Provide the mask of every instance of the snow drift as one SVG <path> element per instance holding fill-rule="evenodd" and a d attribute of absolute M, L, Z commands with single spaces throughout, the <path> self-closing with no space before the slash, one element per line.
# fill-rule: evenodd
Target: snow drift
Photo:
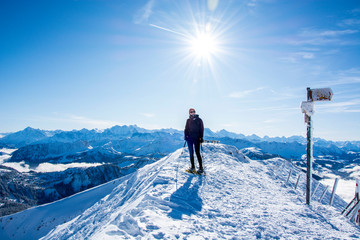
<path fill-rule="evenodd" d="M 292 165 L 280 158 L 258 161 L 250 160 L 234 147 L 220 144 L 204 144 L 203 155 L 207 176 L 191 175 L 183 171 L 189 166 L 188 153 L 180 149 L 156 162 L 146 166 L 131 174 L 90 190 L 50 204 L 29 209 L 19 213 L 0 218 L 0 239 L 7 239 L 87 239 L 244 239 L 307 239 L 312 238 L 329 239 L 334 238 L 347 239 L 360 237 L 358 228 L 339 214 L 346 203 L 336 196 L 333 206 L 325 205 L 327 195 L 322 203 L 314 201 L 310 207 L 305 204 L 303 192 L 304 182 L 300 182 L 298 187 L 295 191 L 292 182 L 286 183 L 288 172 Z M 319 197 L 315 194 L 314 199 Z"/>

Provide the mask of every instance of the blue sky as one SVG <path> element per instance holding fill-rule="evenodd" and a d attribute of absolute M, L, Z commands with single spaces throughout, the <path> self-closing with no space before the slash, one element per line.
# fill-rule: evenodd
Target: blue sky
<path fill-rule="evenodd" d="M 334 140 L 360 140 L 360 6 L 358 1 L 307 1 L 264 0 L 232 1 L 181 1 L 159 0 L 129 1 L 17 1 L 0 2 L 0 110 L 0 132 L 11 132 L 20 130 L 28 126 L 44 129 L 57 129 L 106 128 L 115 125 L 133 124 L 150 129 L 165 128 L 183 129 L 190 106 L 195 108 L 206 126 L 215 131 L 224 129 L 238 133 L 277 136 L 306 135 L 306 128 L 300 108 L 301 101 L 306 100 L 306 87 L 316 88 L 331 87 L 334 93 L 332 102 L 316 102 L 314 117 L 314 136 Z"/>

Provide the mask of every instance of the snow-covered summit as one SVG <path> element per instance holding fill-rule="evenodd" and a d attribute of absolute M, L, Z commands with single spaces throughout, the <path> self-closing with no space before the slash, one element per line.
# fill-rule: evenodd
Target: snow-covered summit
<path fill-rule="evenodd" d="M 286 184 L 284 180 L 291 165 L 279 158 L 259 161 L 250 160 L 234 147 L 220 144 L 204 144 L 203 155 L 207 176 L 192 175 L 183 171 L 189 166 L 188 151 L 180 149 L 156 162 L 140 169 L 134 173 L 90 190 L 50 204 L 29 209 L 19 213 L 0 218 L 0 239 L 7 239 L 70 239 L 216 239 L 335 239 L 349 239 L 359 237 L 359 228 L 340 215 L 340 209 L 345 203 L 337 196 L 333 207 L 314 201 L 310 207 L 305 204 L 302 189 L 305 185 L 301 183 L 296 191 L 290 182 Z"/>
<path fill-rule="evenodd" d="M 1 141 L 9 144 L 13 144 L 19 146 L 24 146 L 30 143 L 41 140 L 48 137 L 50 133 L 39 129 L 35 129 L 30 127 L 28 127 L 23 130 L 12 134 L 10 134 L 1 138 Z"/>

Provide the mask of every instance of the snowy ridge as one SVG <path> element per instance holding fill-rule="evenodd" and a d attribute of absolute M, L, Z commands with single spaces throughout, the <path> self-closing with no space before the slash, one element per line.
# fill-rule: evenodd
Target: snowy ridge
<path fill-rule="evenodd" d="M 291 239 L 307 239 L 311 238 L 329 239 L 333 238 L 348 239 L 360 237 L 358 228 L 340 215 L 339 211 L 345 203 L 337 197 L 334 208 L 314 201 L 312 206 L 305 205 L 301 189 L 304 185 L 300 183 L 299 190 L 294 190 L 291 183 L 285 185 L 284 177 L 292 165 L 288 163 L 283 164 L 283 159 L 273 159 L 258 161 L 250 160 L 234 147 L 220 144 L 205 144 L 203 153 L 207 176 L 192 175 L 182 171 L 189 166 L 189 154 L 181 149 L 154 163 L 146 166 L 127 176 L 101 186 L 51 204 L 30 209 L 13 215 L 0 218 L 0 239 L 36 239 L 45 236 L 41 239 L 204 239 L 228 239 L 232 238 L 245 239 L 272 239 L 276 238 Z"/>
<path fill-rule="evenodd" d="M 115 184 L 117 180 L 114 180 L 104 184 L 60 200 L 47 204 L 27 209 L 21 212 L 10 215 L 0 218 L 0 239 L 4 240 L 9 239 L 38 239 L 46 234 L 56 226 L 72 219 L 83 212 L 111 192 L 117 185 Z M 126 177 L 122 178 L 126 180 Z"/>

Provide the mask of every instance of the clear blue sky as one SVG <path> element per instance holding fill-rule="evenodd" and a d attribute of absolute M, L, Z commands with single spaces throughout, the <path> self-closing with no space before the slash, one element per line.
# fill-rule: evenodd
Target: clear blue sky
<path fill-rule="evenodd" d="M 120 1 L 71 1 L 67 0 L 55 1 L 0 1 L 0 132 L 11 132 L 20 130 L 28 126 L 44 129 L 57 129 L 106 128 L 114 125 L 133 124 L 150 129 L 169 128 L 184 129 L 189 107 L 195 108 L 206 126 L 214 130 L 224 129 L 238 133 L 277 136 L 306 135 L 306 128 L 300 108 L 301 101 L 306 100 L 306 88 L 332 87 L 335 96 L 331 102 L 317 102 L 314 117 L 314 136 L 334 140 L 360 140 L 360 1 L 341 0 L 293 1 L 284 0 L 214 1 L 172 1 L 168 0 Z"/>

